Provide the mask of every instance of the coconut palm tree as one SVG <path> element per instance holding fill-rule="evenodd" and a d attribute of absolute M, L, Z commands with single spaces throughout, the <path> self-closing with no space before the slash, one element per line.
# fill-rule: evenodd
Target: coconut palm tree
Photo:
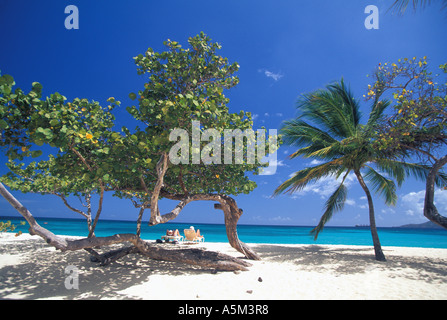
<path fill-rule="evenodd" d="M 394 205 L 397 199 L 395 182 L 388 177 L 394 178 L 399 185 L 403 182 L 404 178 L 411 174 L 422 179 L 426 177 L 429 167 L 422 165 L 405 163 L 383 156 L 379 150 L 373 148 L 375 129 L 389 103 L 375 99 L 367 123 L 363 125 L 360 123 L 361 115 L 359 108 L 359 103 L 341 79 L 341 82 L 328 85 L 325 90 L 320 90 L 304 95 L 299 99 L 297 107 L 300 113 L 297 118 L 286 122 L 281 130 L 284 143 L 300 148 L 289 157 L 294 158 L 300 156 L 317 159 L 323 163 L 297 172 L 275 190 L 274 196 L 284 192 L 292 193 L 302 190 L 306 185 L 328 176 L 332 176 L 342 181 L 325 203 L 325 210 L 317 226 L 311 231 L 316 239 L 326 223 L 330 220 L 334 213 L 343 209 L 347 194 L 346 179 L 350 173 L 355 175 L 366 195 L 368 201 L 370 226 L 374 247 L 376 260 L 385 261 L 376 227 L 373 200 L 369 187 L 384 198 L 386 204 Z"/>

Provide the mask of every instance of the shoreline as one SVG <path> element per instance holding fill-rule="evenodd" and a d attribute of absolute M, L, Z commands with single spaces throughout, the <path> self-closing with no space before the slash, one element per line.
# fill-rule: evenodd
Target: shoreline
<path fill-rule="evenodd" d="M 247 271 L 238 273 L 228 272 L 218 272 L 184 264 L 150 260 L 140 255 L 129 255 L 106 267 L 100 267 L 95 263 L 90 262 L 88 254 L 82 250 L 62 253 L 49 246 L 39 237 L 25 233 L 18 237 L 11 233 L 5 233 L 0 236 L 0 299 L 125 299 L 186 300 L 253 300 L 344 299 L 429 299 L 434 300 L 447 299 L 447 249 L 404 247 L 383 247 L 388 262 L 376 262 L 372 246 L 303 244 L 248 244 L 263 257 L 261 261 L 249 261 L 254 265 Z M 224 253 L 241 258 L 241 254 L 235 250 L 227 243 L 207 242 L 193 246 Z M 69 274 L 66 270 L 67 266 L 75 266 L 79 276 L 79 289 L 66 289 L 65 281 Z"/>

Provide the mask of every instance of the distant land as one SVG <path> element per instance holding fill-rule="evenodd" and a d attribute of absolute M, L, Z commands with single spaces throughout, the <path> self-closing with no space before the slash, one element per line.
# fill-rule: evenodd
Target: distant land
<path fill-rule="evenodd" d="M 427 221 L 427 222 L 419 224 L 408 224 L 400 226 L 400 228 L 411 228 L 428 229 L 445 229 L 440 226 L 430 221 Z"/>

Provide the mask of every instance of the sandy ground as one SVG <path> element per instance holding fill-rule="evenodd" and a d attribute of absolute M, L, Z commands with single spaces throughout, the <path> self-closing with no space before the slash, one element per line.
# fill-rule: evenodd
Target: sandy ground
<path fill-rule="evenodd" d="M 1 234 L 0 239 L 0 298 L 5 299 L 154 299 L 217 300 L 338 299 L 447 299 L 447 249 L 383 247 L 388 262 L 378 262 L 374 260 L 372 247 L 351 246 L 252 244 L 253 248 L 261 255 L 262 261 L 254 261 L 248 272 L 218 272 L 177 263 L 155 261 L 139 255 L 129 255 L 105 268 L 91 262 L 86 251 L 61 253 L 50 247 L 40 238 L 26 234 L 16 238 L 13 234 Z M 238 257 L 242 255 L 225 243 L 205 243 L 194 246 L 223 252 Z M 78 276 L 78 288 L 66 289 L 66 281 L 70 287 L 74 282 L 70 277 L 75 274 L 69 272 L 68 266 L 75 266 Z"/>

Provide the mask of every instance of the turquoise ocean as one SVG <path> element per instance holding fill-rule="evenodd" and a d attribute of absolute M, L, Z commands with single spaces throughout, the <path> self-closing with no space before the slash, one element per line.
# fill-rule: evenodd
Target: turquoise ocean
<path fill-rule="evenodd" d="M 253 225 L 238 225 L 238 234 L 241 241 L 248 243 L 302 244 L 367 245 L 373 245 L 369 228 L 359 227 L 326 227 L 315 242 L 310 232 L 313 227 L 309 226 L 275 226 Z M 378 228 L 379 235 L 382 246 L 422 247 L 427 248 L 447 248 L 447 230 L 439 229 L 393 228 Z M 227 242 L 225 226 L 221 224 L 202 224 L 170 223 L 149 227 L 146 222 L 142 224 L 141 237 L 146 240 L 156 240 L 166 233 L 167 229 L 178 229 L 181 235 L 185 234 L 183 230 L 188 228 L 192 225 L 201 232 L 207 242 Z M 59 235 L 82 236 L 88 235 L 86 220 L 54 218 L 36 218 L 37 222 L 54 233 Z M 96 236 L 108 236 L 118 233 L 135 233 L 136 227 L 136 222 L 129 221 L 99 220 L 95 232 Z M 10 220 L 14 225 L 25 219 L 15 217 L 0 217 L 0 221 Z M 28 224 L 24 226 L 19 226 L 16 231 L 28 232 Z"/>

